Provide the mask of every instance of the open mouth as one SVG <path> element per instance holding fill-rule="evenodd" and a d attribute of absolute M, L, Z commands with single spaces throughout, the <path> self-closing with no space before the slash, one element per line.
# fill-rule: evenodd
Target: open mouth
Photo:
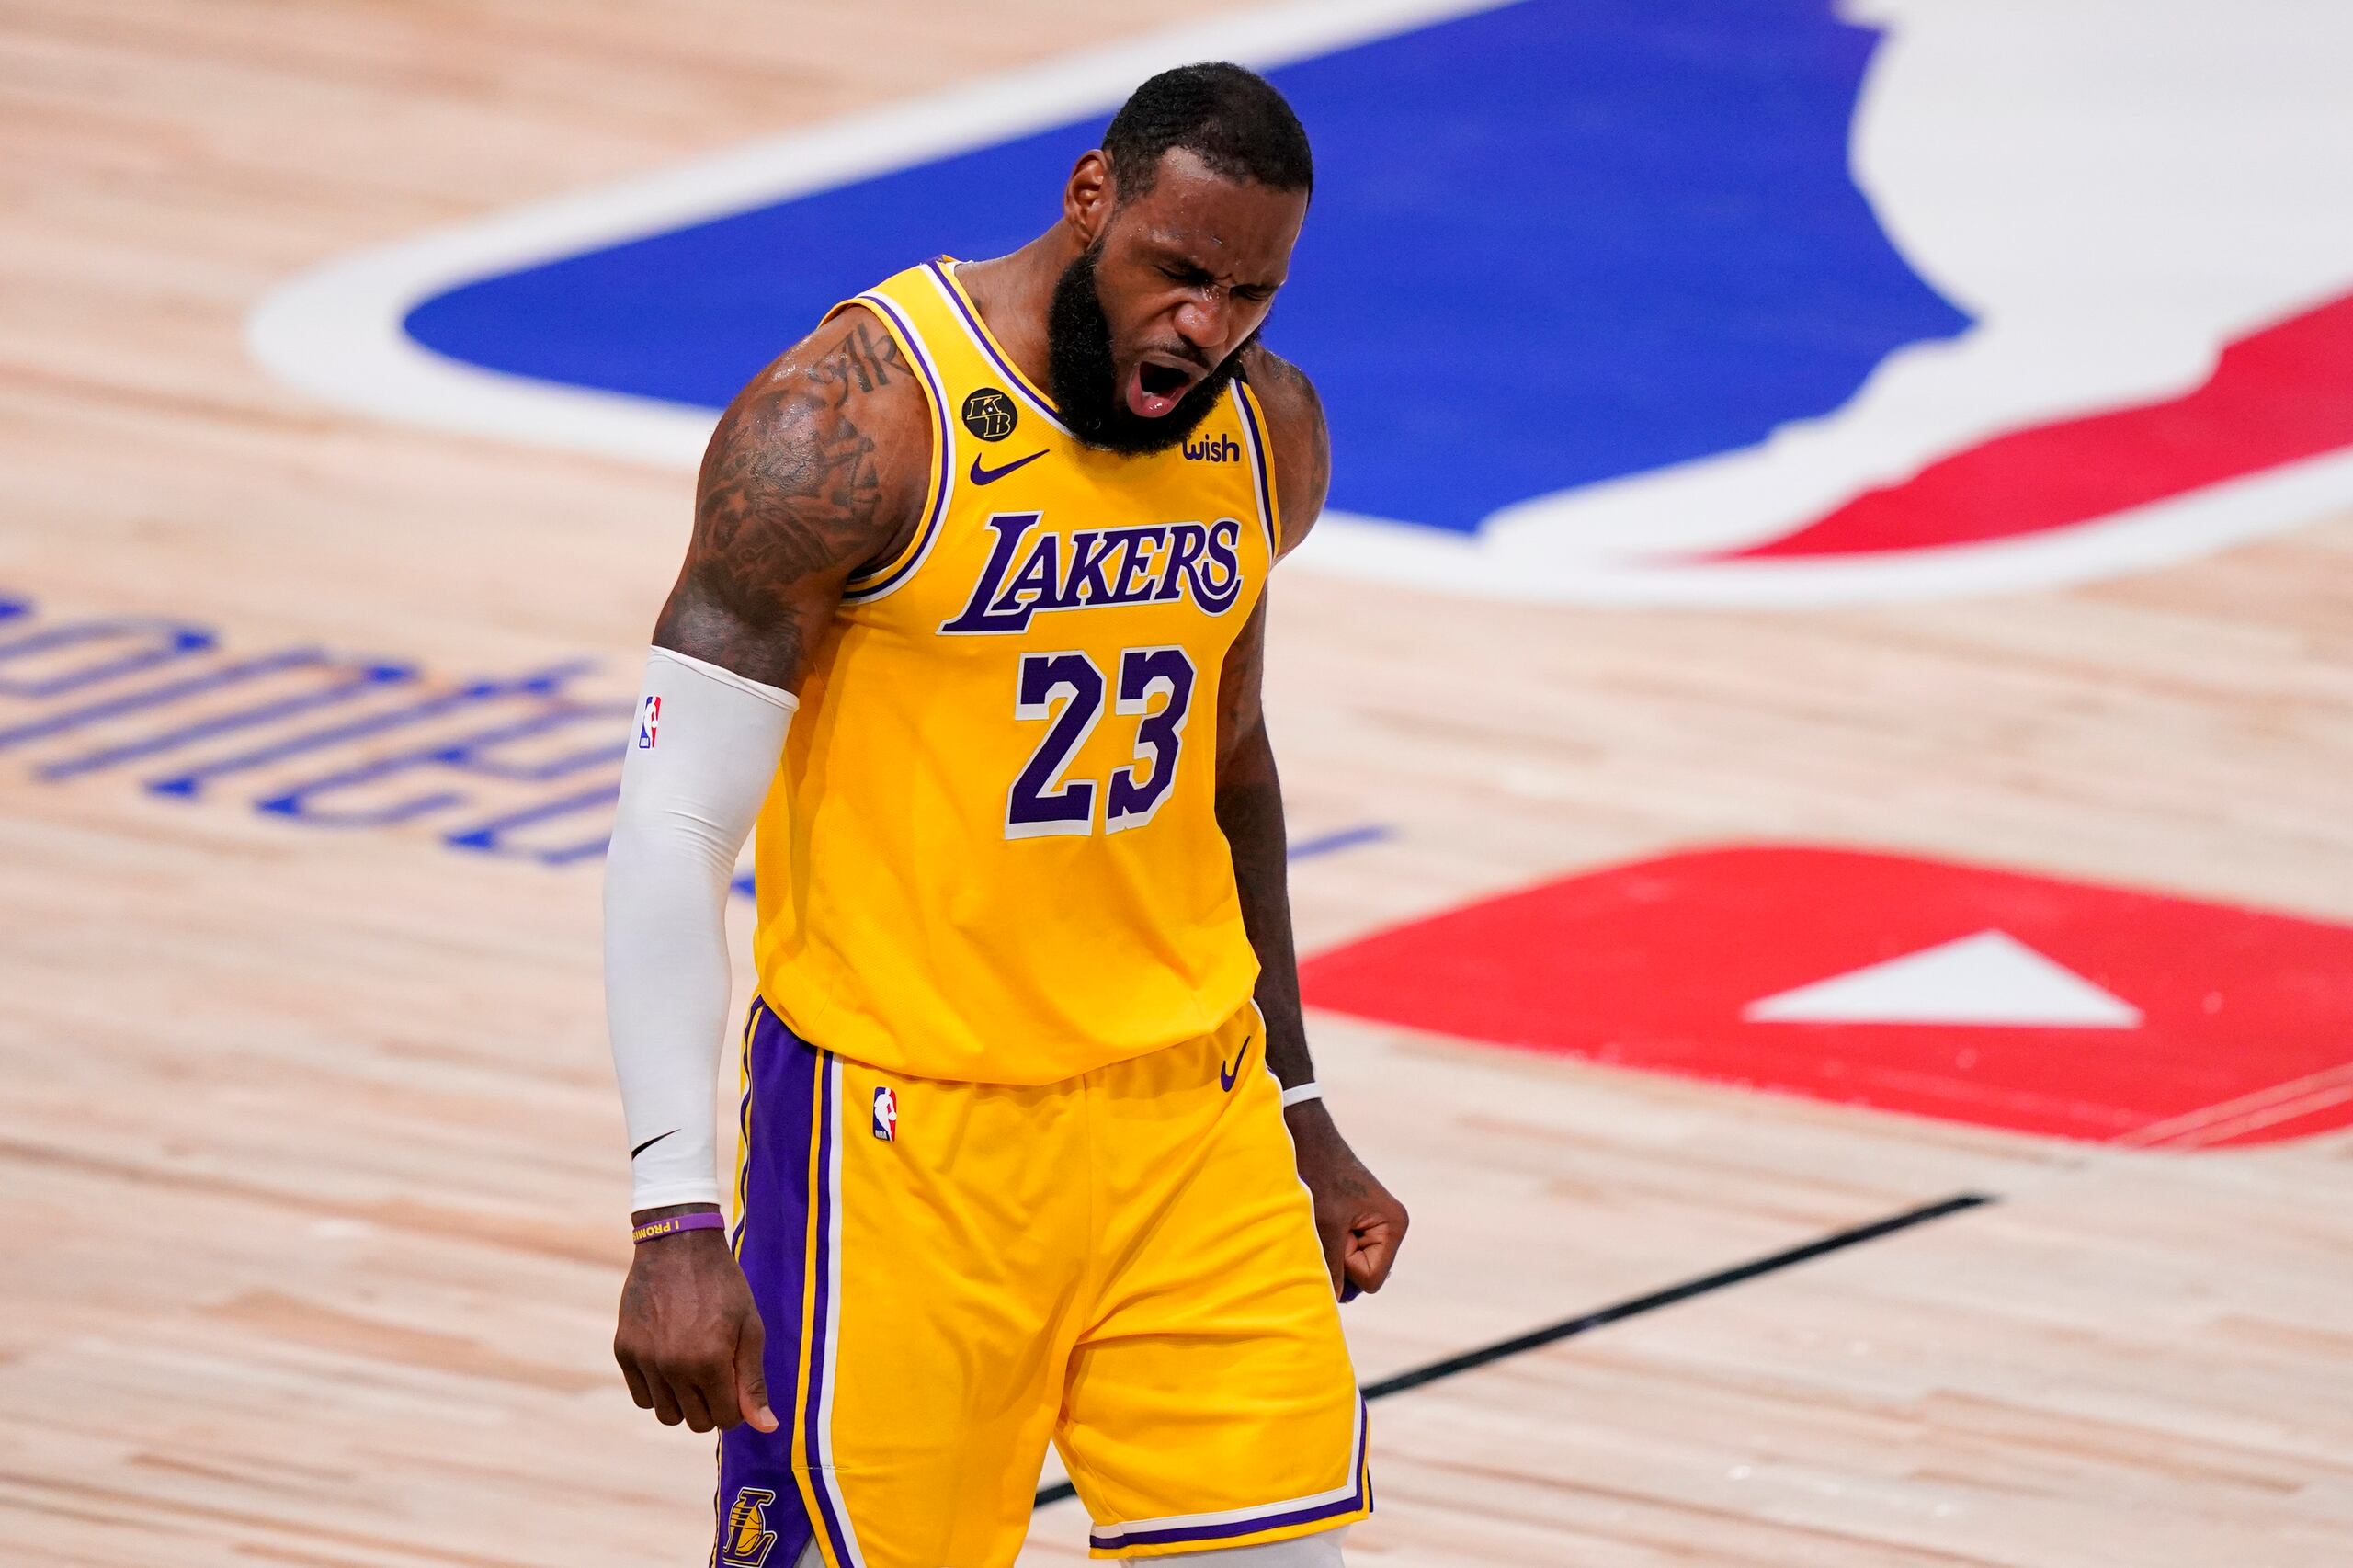
<path fill-rule="evenodd" d="M 1199 377 L 1192 369 L 1162 360 L 1147 359 L 1140 363 L 1129 381 L 1126 400 L 1131 412 L 1144 418 L 1158 418 L 1173 409 Z"/>

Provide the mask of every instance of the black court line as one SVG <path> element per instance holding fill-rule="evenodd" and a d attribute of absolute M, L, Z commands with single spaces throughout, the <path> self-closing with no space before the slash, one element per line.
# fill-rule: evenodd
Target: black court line
<path fill-rule="evenodd" d="M 1962 1193 L 1615 1304 L 1535 1331 L 1402 1372 L 1366 1387 L 1362 1392 L 1367 1402 L 1378 1400 L 1520 1355 L 1595 1329 L 1738 1284 L 1926 1223 L 1997 1201 L 1991 1194 Z M 1065 1482 L 1040 1489 L 1034 1506 L 1042 1506 L 1075 1496 L 1072 1483 Z"/>

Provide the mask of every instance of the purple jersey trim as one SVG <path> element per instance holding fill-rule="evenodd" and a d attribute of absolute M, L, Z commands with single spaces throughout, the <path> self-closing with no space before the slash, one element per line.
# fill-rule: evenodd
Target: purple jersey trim
<path fill-rule="evenodd" d="M 931 362 L 926 343 L 896 306 L 882 295 L 871 292 L 857 296 L 855 301 L 884 315 L 905 346 L 929 390 L 936 427 L 936 457 L 935 498 L 915 544 L 899 563 L 873 579 L 847 585 L 842 597 L 845 602 L 865 602 L 883 596 L 904 583 L 921 565 L 938 538 L 951 500 L 954 480 L 952 453 L 954 446 L 942 381 Z"/>
<path fill-rule="evenodd" d="M 1276 511 L 1273 501 L 1270 448 L 1259 419 L 1254 394 L 1238 381 L 1229 384 L 1250 444 L 1253 471 L 1262 527 L 1269 552 L 1269 566 L 1279 553 Z"/>
<path fill-rule="evenodd" d="M 972 339 L 1026 403 L 1064 436 L 1076 439 L 1051 404 L 1000 352 L 960 288 L 943 265 L 944 256 L 925 264 L 935 277 L 941 291 L 961 319 Z"/>

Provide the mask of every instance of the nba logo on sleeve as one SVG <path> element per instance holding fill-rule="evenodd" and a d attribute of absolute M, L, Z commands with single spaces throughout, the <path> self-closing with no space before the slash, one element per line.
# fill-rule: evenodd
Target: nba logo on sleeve
<path fill-rule="evenodd" d="M 652 749 L 655 746 L 662 699 L 657 695 L 648 695 L 642 700 L 640 723 L 635 744 L 640 749 Z"/>
<path fill-rule="evenodd" d="M 886 1142 L 894 1141 L 898 1119 L 898 1108 L 894 1090 L 886 1085 L 875 1088 L 872 1104 L 872 1131 L 874 1138 Z"/>

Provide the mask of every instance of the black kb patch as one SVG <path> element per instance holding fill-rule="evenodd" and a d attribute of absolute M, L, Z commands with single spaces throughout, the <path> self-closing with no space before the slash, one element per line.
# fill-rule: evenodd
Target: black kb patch
<path fill-rule="evenodd" d="M 986 442 L 1002 441 L 1012 434 L 1017 423 L 1017 410 L 1006 392 L 993 387 L 984 387 L 972 392 L 963 402 L 961 415 L 963 425 L 976 437 Z"/>

